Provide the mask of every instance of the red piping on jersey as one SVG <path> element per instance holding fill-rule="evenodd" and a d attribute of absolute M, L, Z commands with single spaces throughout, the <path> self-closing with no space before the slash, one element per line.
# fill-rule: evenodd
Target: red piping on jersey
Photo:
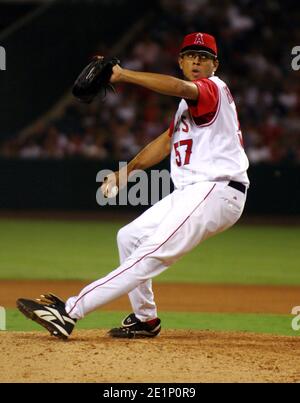
<path fill-rule="evenodd" d="M 205 127 L 209 126 L 213 124 L 217 118 L 220 110 L 221 102 L 221 92 L 218 86 L 219 97 L 217 109 L 214 118 L 209 122 L 201 125 L 197 125 L 189 109 L 188 110 L 189 113 L 192 120 L 197 127 Z"/>
<path fill-rule="evenodd" d="M 217 117 L 220 109 L 221 97 L 221 93 L 219 87 L 211 80 L 213 84 L 214 84 L 218 91 L 218 102 L 216 110 L 214 115 L 211 121 L 207 123 L 205 123 L 201 125 L 197 125 L 197 124 L 194 117 L 192 115 L 188 102 L 185 100 L 188 106 L 188 112 L 192 120 L 197 127 L 204 127 L 213 124 Z M 169 137 L 172 138 L 175 128 L 175 117 L 174 117 L 169 127 Z M 199 95 L 199 100 L 201 96 L 201 91 L 200 91 L 198 86 L 196 83 Z M 180 119 L 177 119 L 176 126 L 179 120 Z"/>
<path fill-rule="evenodd" d="M 185 223 L 199 206 L 204 202 L 213 190 L 215 188 L 216 184 L 213 185 L 213 186 L 207 194 L 201 201 L 193 210 L 187 217 L 173 232 L 168 238 L 155 249 L 152 251 L 148 253 L 139 259 L 130 266 L 114 276 L 103 283 L 96 285 L 95 287 L 88 291 L 83 295 L 79 298 L 78 298 L 73 307 L 69 312 L 68 311 L 69 316 L 76 306 L 78 302 L 88 294 L 95 290 L 97 288 L 107 283 L 122 274 L 130 269 L 139 262 L 150 254 L 155 252 L 169 240 Z"/>
<path fill-rule="evenodd" d="M 169 127 L 169 131 L 168 135 L 171 139 L 172 137 L 174 132 L 175 124 L 175 117 L 174 117 L 171 122 L 170 126 Z"/>

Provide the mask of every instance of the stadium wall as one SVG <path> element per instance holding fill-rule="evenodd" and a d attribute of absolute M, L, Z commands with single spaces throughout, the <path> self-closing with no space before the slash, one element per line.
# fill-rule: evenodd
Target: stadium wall
<path fill-rule="evenodd" d="M 111 47 L 121 40 L 131 26 L 146 14 L 148 10 L 153 8 L 153 2 L 141 2 L 137 0 L 128 1 L 122 0 L 104 0 L 100 2 L 89 2 L 88 7 L 85 3 L 72 0 L 60 0 L 45 6 L 33 13 L 32 18 L 28 17 L 14 29 L 10 29 L 5 33 L 0 35 L 1 46 L 6 49 L 7 61 L 7 67 L 5 72 L 1 72 L 0 79 L 1 99 L 6 101 L 0 104 L 1 138 L 10 137 L 14 135 L 51 108 L 55 102 L 70 89 L 79 72 L 86 65 L 86 61 L 96 53 L 101 51 L 108 55 Z"/>
<path fill-rule="evenodd" d="M 15 209 L 19 210 L 34 209 L 97 210 L 101 208 L 96 201 L 96 192 L 100 185 L 96 180 L 97 173 L 103 169 L 117 170 L 118 162 L 109 161 L 103 162 L 76 159 L 64 160 L 21 160 L 0 160 L 0 209 Z M 249 190 L 245 214 L 281 215 L 300 215 L 300 166 L 294 166 L 280 165 L 276 166 L 260 165 L 250 167 L 249 174 L 252 185 Z M 168 161 L 159 164 L 155 169 L 168 169 Z M 128 208 L 124 206 L 117 207 L 104 207 L 112 210 Z M 128 207 L 132 209 L 146 209 L 142 207 Z"/>

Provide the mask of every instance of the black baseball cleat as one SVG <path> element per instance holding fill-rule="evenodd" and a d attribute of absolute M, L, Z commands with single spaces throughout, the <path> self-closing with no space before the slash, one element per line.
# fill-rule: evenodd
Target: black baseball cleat
<path fill-rule="evenodd" d="M 50 293 L 46 295 L 41 295 L 41 299 L 33 300 L 20 298 L 16 301 L 17 308 L 28 318 L 36 322 L 48 330 L 50 334 L 62 339 L 67 339 L 72 332 L 76 322 L 76 319 L 72 319 L 65 310 L 65 302 L 53 294 Z"/>
<path fill-rule="evenodd" d="M 122 326 L 118 328 L 111 329 L 108 333 L 109 336 L 117 338 L 140 338 L 155 337 L 160 333 L 161 329 L 161 319 L 157 318 L 147 322 L 142 322 L 136 317 L 134 313 L 130 313 L 122 322 Z"/>

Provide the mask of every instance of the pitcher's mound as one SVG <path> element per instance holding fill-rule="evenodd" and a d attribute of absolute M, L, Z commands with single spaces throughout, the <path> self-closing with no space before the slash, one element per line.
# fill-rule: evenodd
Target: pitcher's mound
<path fill-rule="evenodd" d="M 231 333 L 203 331 L 163 330 L 156 339 L 137 339 L 129 340 L 108 338 L 105 330 L 77 330 L 67 342 L 49 336 L 47 332 L 16 332 L 0 333 L 0 348 L 2 358 L 0 362 L 0 382 L 171 382 L 300 382 L 300 338 L 250 334 L 246 333 Z"/>

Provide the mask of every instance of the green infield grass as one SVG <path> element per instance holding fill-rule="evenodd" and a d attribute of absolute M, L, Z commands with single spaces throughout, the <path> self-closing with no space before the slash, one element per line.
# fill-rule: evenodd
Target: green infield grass
<path fill-rule="evenodd" d="M 116 243 L 116 235 L 118 230 L 124 223 L 65 221 L 14 220 L 0 219 L 0 279 L 70 279 L 93 280 L 100 278 L 118 266 L 118 253 Z M 300 227 L 264 226 L 237 226 L 206 241 L 187 255 L 161 275 L 155 280 L 162 282 L 189 282 L 231 284 L 245 284 L 300 285 Z"/>
<path fill-rule="evenodd" d="M 160 312 L 159 315 L 162 320 L 162 325 L 164 329 L 184 329 L 203 330 L 226 331 L 241 331 L 292 336 L 300 336 L 300 331 L 297 332 L 292 329 L 291 324 L 293 317 L 292 315 L 240 314 L 197 313 L 179 312 L 181 313 L 171 312 Z M 76 325 L 76 329 L 110 329 L 108 328 L 119 326 L 121 319 L 129 312 L 116 312 L 98 311 L 90 314 Z M 7 309 L 7 331 L 39 331 L 44 329 L 32 321 L 27 319 L 16 309 Z"/>

